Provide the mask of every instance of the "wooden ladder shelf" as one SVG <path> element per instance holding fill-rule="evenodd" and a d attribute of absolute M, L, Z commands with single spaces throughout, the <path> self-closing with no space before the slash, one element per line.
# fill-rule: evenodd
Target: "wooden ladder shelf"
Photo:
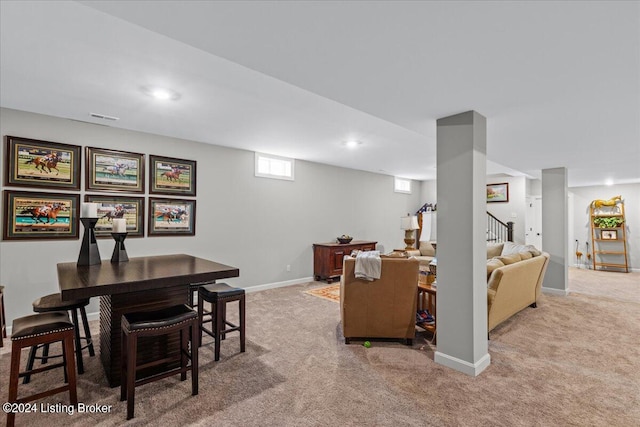
<path fill-rule="evenodd" d="M 592 240 L 592 254 L 593 270 L 619 271 L 622 270 L 629 272 L 626 236 L 626 226 L 624 202 L 621 198 L 616 201 L 612 199 L 606 205 L 596 207 L 596 200 L 590 204 L 590 220 Z M 614 226 L 603 226 L 597 223 L 599 218 L 620 218 L 622 222 Z"/>

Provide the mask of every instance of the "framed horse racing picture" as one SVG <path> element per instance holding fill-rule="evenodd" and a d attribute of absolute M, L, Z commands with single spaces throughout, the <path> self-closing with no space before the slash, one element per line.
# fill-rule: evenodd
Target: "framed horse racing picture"
<path fill-rule="evenodd" d="M 54 239 L 77 239 L 79 222 L 79 194 L 48 193 L 4 190 L 4 194 L 3 231 L 3 240 L 31 240 Z"/>
<path fill-rule="evenodd" d="M 5 167 L 5 185 L 61 189 L 80 191 L 80 163 L 81 147 L 79 146 L 11 136 L 6 136 Z"/>
<path fill-rule="evenodd" d="M 149 194 L 158 194 L 188 196 L 196 197 L 196 161 L 150 155 L 150 183 Z"/>
<path fill-rule="evenodd" d="M 98 204 L 98 220 L 95 227 L 95 232 L 96 238 L 111 238 L 111 234 L 113 227 L 113 219 L 125 219 L 128 237 L 144 237 L 144 197 L 128 197 L 101 195 L 85 195 L 85 202 L 92 202 Z"/>
<path fill-rule="evenodd" d="M 86 147 L 86 156 L 87 159 L 85 188 L 89 191 L 120 191 L 132 193 L 145 193 L 144 179 L 145 155 L 143 154 L 89 147 Z"/>
<path fill-rule="evenodd" d="M 196 200 L 149 198 L 148 215 L 148 236 L 162 236 L 195 235 L 196 205 Z"/>

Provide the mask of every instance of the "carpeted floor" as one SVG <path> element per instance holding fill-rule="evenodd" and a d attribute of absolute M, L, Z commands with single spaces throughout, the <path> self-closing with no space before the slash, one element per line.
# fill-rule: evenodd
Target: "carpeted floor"
<path fill-rule="evenodd" d="M 181 382 L 175 377 L 143 386 L 136 390 L 136 419 L 126 422 L 125 404 L 119 401 L 119 390 L 108 387 L 98 358 L 85 359 L 87 372 L 79 377 L 79 400 L 86 404 L 112 405 L 109 414 L 18 414 L 17 425 L 42 426 L 186 425 L 203 426 L 638 426 L 640 419 L 640 301 L 640 273 L 623 274 L 570 270 L 570 295 L 566 297 L 543 295 L 536 309 L 526 309 L 493 331 L 489 345 L 491 364 L 480 376 L 473 378 L 433 363 L 433 351 L 427 332 L 419 332 L 412 348 L 396 342 L 373 342 L 369 349 L 357 344 L 345 345 L 340 330 L 339 304 L 304 293 L 310 289 L 326 286 L 318 282 L 247 294 L 247 352 L 240 355 L 238 339 L 232 335 L 223 343 L 221 360 L 214 363 L 211 345 L 201 348 L 200 395 L 190 396 L 190 381 Z M 20 387 L 21 392 L 40 389 L 62 378 L 62 373 L 53 371 L 35 377 L 30 385 Z M 0 401 L 6 401 L 9 354 L 0 355 Z M 40 401 L 67 403 L 67 397 L 63 394 Z"/>

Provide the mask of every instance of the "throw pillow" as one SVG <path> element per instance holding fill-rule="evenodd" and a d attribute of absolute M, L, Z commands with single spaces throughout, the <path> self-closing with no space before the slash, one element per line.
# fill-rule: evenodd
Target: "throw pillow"
<path fill-rule="evenodd" d="M 519 254 L 522 260 L 532 259 L 533 255 L 530 251 L 521 251 L 523 252 L 519 252 Z"/>
<path fill-rule="evenodd" d="M 495 257 L 494 259 L 497 259 L 501 261 L 506 265 L 514 264 L 515 263 L 521 261 L 521 257 L 519 253 L 516 253 L 512 254 Z"/>
<path fill-rule="evenodd" d="M 491 259 L 487 260 L 487 278 L 488 280 L 494 270 L 501 267 L 505 265 L 503 262 L 498 259 L 493 258 L 495 259 Z"/>
<path fill-rule="evenodd" d="M 431 256 L 431 257 L 435 256 L 435 250 L 429 241 L 420 241 L 419 248 L 420 254 L 423 256 Z"/>
<path fill-rule="evenodd" d="M 503 246 L 502 242 L 498 244 L 487 244 L 487 259 L 490 259 L 496 256 L 498 256 L 502 255 Z"/>
<path fill-rule="evenodd" d="M 532 245 L 523 245 L 515 244 L 512 242 L 505 242 L 502 251 L 501 255 L 509 255 L 514 253 L 518 253 L 527 251 L 531 252 L 533 256 L 538 256 L 542 253 Z"/>

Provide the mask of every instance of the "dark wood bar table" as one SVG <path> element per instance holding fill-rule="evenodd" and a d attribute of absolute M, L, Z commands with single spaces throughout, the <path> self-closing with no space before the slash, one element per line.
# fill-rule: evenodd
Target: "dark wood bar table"
<path fill-rule="evenodd" d="M 116 388 L 120 383 L 121 344 L 120 339 L 121 317 L 125 313 L 137 311 L 150 311 L 188 302 L 190 283 L 219 280 L 239 276 L 239 269 L 212 261 L 183 254 L 130 258 L 129 262 L 113 263 L 104 259 L 101 264 L 89 266 L 79 266 L 74 262 L 57 264 L 58 280 L 62 301 L 95 297 L 100 296 L 100 355 L 110 386 Z M 138 364 L 160 357 L 167 357 L 179 352 L 179 335 L 142 340 L 138 344 Z M 150 372 L 140 371 L 140 377 L 147 376 Z"/>

